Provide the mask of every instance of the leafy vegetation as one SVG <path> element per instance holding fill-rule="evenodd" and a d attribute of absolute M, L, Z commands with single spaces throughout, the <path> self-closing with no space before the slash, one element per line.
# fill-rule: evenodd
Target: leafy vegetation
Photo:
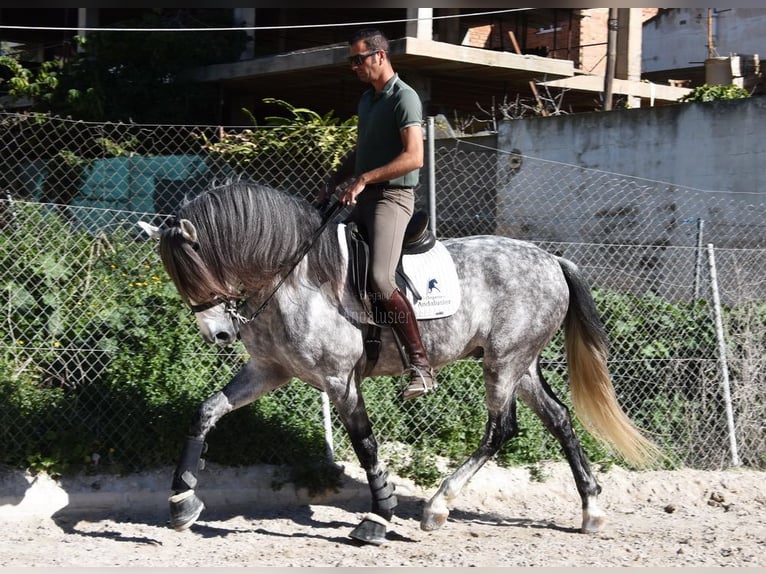
<path fill-rule="evenodd" d="M 191 417 L 202 400 L 224 385 L 247 357 L 241 345 L 227 352 L 204 346 L 191 319 L 161 267 L 153 244 L 137 240 L 132 223 L 93 235 L 75 208 L 67 209 L 60 194 L 71 194 L 88 161 L 62 148 L 47 167 L 68 183 L 47 196 L 54 205 L 1 203 L 0 265 L 6 304 L 6 341 L 0 348 L 0 419 L 8 422 L 0 427 L 0 464 L 57 474 L 98 469 L 120 472 L 174 463 Z M 610 369 L 622 404 L 632 418 L 687 464 L 705 460 L 705 437 L 726 436 L 717 391 L 716 339 L 705 302 L 673 303 L 649 293 L 640 296 L 607 290 L 593 291 L 611 339 Z M 366 404 L 381 442 L 382 455 L 397 472 L 429 487 L 442 477 L 442 466 L 463 460 L 477 447 L 487 424 L 480 361 L 459 361 L 439 371 L 440 391 L 404 405 L 396 399 L 399 382 L 394 378 L 367 379 L 363 384 Z M 330 488 L 337 482 L 337 469 L 326 462 L 321 410 L 304 407 L 318 401 L 318 392 L 298 381 L 224 417 L 209 436 L 209 459 L 229 466 L 264 462 L 289 466 L 288 479 L 314 489 Z M 296 156 L 325 174 L 353 144 L 353 125 L 272 99 L 287 115 L 269 117 L 270 137 L 261 131 L 226 134 L 218 141 L 201 140 L 206 152 L 237 170 L 258 169 L 264 155 L 289 165 Z M 726 323 L 733 332 L 744 333 L 732 345 L 732 373 L 753 395 L 740 396 L 739 425 L 751 418 L 755 427 L 763 420 L 762 350 L 766 344 L 766 304 L 724 310 Z M 497 453 L 500 464 L 535 466 L 541 460 L 561 459 L 561 448 L 527 407 L 518 405 L 519 435 Z M 542 364 L 547 381 L 571 411 L 560 336 L 544 351 Z M 591 461 L 604 466 L 622 462 L 585 432 L 575 418 L 575 429 Z M 131 155 L 139 144 L 130 139 L 102 141 L 107 154 Z M 355 456 L 337 424 L 336 450 L 339 458 Z M 764 445 L 756 437 L 748 452 L 756 453 L 747 464 L 765 465 Z M 266 171 L 285 174 L 284 165 L 273 164 Z M 73 130 L 62 141 L 81 137 Z"/>
<path fill-rule="evenodd" d="M 247 354 L 240 345 L 226 352 L 203 346 L 194 323 L 159 264 L 152 243 L 136 240 L 128 228 L 95 237 L 75 226 L 50 206 L 17 203 L 0 239 L 0 265 L 8 270 L 3 279 L 11 343 L 0 348 L 0 400 L 2 464 L 58 474 L 99 468 L 119 472 L 174 463 L 189 420 L 201 401 L 230 379 Z M 642 297 L 599 289 L 594 293 L 612 339 L 611 371 L 626 412 L 663 444 L 672 444 L 688 463 L 701 434 L 723 424 L 718 404 L 703 395 L 715 386 L 715 339 L 704 303 L 674 304 L 648 293 Z M 480 442 L 486 420 L 480 361 L 459 361 L 439 371 L 440 391 L 408 404 L 396 400 L 399 383 L 395 378 L 373 378 L 364 382 L 365 399 L 375 428 L 384 439 L 381 451 L 396 471 L 425 485 L 435 484 L 442 474 L 438 460 L 456 463 L 470 454 Z M 229 466 L 265 462 L 292 467 L 290 478 L 314 489 L 331 488 L 337 481 L 337 469 L 326 463 L 321 409 L 297 408 L 317 400 L 317 391 L 297 381 L 222 419 L 209 437 L 209 459 Z M 561 458 L 561 449 L 530 410 L 518 405 L 519 435 L 502 448 L 496 459 L 504 465 L 528 465 Z M 543 355 L 544 372 L 555 393 L 569 406 L 561 340 L 557 337 Z M 590 460 L 605 465 L 622 462 L 586 433 L 575 418 L 575 429 Z M 727 309 L 727 322 L 742 329 L 762 324 L 766 311 L 761 304 L 750 314 Z M 354 457 L 344 434 L 335 440 L 338 457 Z M 699 385 L 700 377 L 709 378 L 711 384 Z M 751 344 L 763 345 L 764 334 Z M 46 230 L 43 244 L 38 230 Z"/>
<path fill-rule="evenodd" d="M 745 89 L 733 84 L 729 85 L 721 85 L 705 84 L 695 88 L 687 94 L 681 97 L 678 101 L 683 102 L 708 102 L 722 100 L 740 99 L 750 97 L 750 93 Z"/>
<path fill-rule="evenodd" d="M 281 115 L 267 116 L 261 129 L 237 131 L 223 131 L 215 142 L 201 135 L 201 145 L 214 162 L 222 162 L 238 172 L 246 174 L 253 179 L 276 188 L 306 194 L 312 187 L 312 181 L 321 181 L 339 164 L 343 158 L 355 145 L 357 116 L 342 121 L 331 112 L 323 115 L 306 108 L 298 108 L 287 102 L 272 98 L 264 98 L 265 103 L 274 105 Z M 300 172 L 309 176 L 297 179 L 290 167 L 295 164 L 297 158 L 301 158 Z M 254 126 L 258 126 L 256 118 L 246 109 L 242 109 L 250 118 Z"/>

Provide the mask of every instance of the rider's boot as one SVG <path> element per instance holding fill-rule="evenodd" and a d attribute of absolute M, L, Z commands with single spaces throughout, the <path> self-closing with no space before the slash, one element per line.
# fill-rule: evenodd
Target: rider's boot
<path fill-rule="evenodd" d="M 385 311 L 386 322 L 392 327 L 401 343 L 409 361 L 409 366 L 407 367 L 408 383 L 401 393 L 402 398 L 406 400 L 415 398 L 435 389 L 437 385 L 433 371 L 423 346 L 417 322 L 414 311 L 410 303 L 400 290 L 396 288 L 388 300 L 383 300 L 382 305 Z"/>

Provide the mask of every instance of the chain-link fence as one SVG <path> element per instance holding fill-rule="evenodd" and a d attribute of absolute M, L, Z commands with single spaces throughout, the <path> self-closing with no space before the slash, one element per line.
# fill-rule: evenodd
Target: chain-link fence
<path fill-rule="evenodd" d="M 0 396 L 6 463 L 24 460 L 42 465 L 58 455 L 45 450 L 52 437 L 68 442 L 86 458 L 118 459 L 130 466 L 169 462 L 142 455 L 166 440 L 174 453 L 179 443 L 168 428 L 184 430 L 189 412 L 206 396 L 227 383 L 245 357 L 242 347 L 223 350 L 206 347 L 163 271 L 154 244 L 140 236 L 136 221 L 155 220 L 215 181 L 232 176 L 251 178 L 312 199 L 326 173 L 314 162 L 302 160 L 297 141 L 286 155 L 250 164 L 245 171 L 205 151 L 202 142 L 222 138 L 217 127 L 93 124 L 10 114 L 0 116 L 0 187 L 5 198 L 0 202 L 0 271 L 5 298 Z M 590 280 L 612 340 L 610 367 L 621 404 L 682 464 L 699 467 L 722 467 L 737 461 L 758 466 L 766 465 L 766 247 L 766 206 L 761 197 L 707 192 L 524 157 L 497 149 L 489 140 L 437 140 L 433 160 L 437 236 L 446 237 L 490 232 L 529 240 L 575 261 Z M 460 361 L 440 372 L 440 392 L 403 406 L 396 400 L 397 382 L 377 379 L 364 383 L 371 416 L 383 453 L 405 439 L 404 424 L 418 440 L 437 442 L 458 434 L 470 450 L 483 433 L 481 368 L 476 361 Z M 320 396 L 295 382 L 273 395 L 300 419 L 323 426 Z M 542 358 L 552 384 L 566 398 L 565 365 L 559 345 Z M 348 443 L 337 420 L 332 416 L 332 439 L 337 449 L 348 452 Z M 723 304 L 722 331 L 717 330 L 711 293 L 715 287 Z M 139 414 L 124 398 L 139 385 L 145 385 Z M 417 202 L 426 208 L 430 183 L 425 176 Z M 242 437 L 226 436 L 225 418 L 213 434 L 235 443 Z M 540 434 L 526 439 L 549 443 L 548 453 L 557 450 L 552 438 Z M 168 410 L 167 397 L 184 397 L 177 411 Z M 711 244 L 714 248 L 717 282 L 711 284 Z M 276 428 L 273 452 L 284 449 Z"/>

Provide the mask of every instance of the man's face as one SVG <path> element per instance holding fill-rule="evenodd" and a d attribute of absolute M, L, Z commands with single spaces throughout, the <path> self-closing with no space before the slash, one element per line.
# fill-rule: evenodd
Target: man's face
<path fill-rule="evenodd" d="M 352 69 L 360 80 L 368 83 L 376 76 L 376 70 L 380 67 L 379 52 L 367 49 L 364 41 L 360 40 L 350 46 L 349 57 L 349 62 Z"/>

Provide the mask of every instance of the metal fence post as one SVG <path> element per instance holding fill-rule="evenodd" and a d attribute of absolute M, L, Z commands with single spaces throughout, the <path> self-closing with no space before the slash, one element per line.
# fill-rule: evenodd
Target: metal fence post
<path fill-rule="evenodd" d="M 427 128 L 426 132 L 427 140 L 427 153 L 429 196 L 429 214 L 431 229 L 432 233 L 436 236 L 436 205 L 435 182 L 435 118 L 432 116 L 427 116 Z"/>
<path fill-rule="evenodd" d="M 694 292 L 694 300 L 699 300 L 701 278 L 701 274 L 703 251 L 702 244 L 703 246 L 703 234 L 704 220 L 701 218 L 697 218 L 697 255 L 695 269 Z"/>
<path fill-rule="evenodd" d="M 327 393 L 323 391 L 320 393 L 322 405 L 323 423 L 325 436 L 326 452 L 326 457 L 328 462 L 333 462 L 334 458 L 333 430 L 332 427 L 331 412 L 329 400 Z"/>
<path fill-rule="evenodd" d="M 710 279 L 713 302 L 713 306 L 721 369 L 721 380 L 723 391 L 723 396 L 725 405 L 732 465 L 736 467 L 740 465 L 737 446 L 730 389 L 728 367 L 720 301 L 718 286 L 713 244 L 707 244 Z"/>

